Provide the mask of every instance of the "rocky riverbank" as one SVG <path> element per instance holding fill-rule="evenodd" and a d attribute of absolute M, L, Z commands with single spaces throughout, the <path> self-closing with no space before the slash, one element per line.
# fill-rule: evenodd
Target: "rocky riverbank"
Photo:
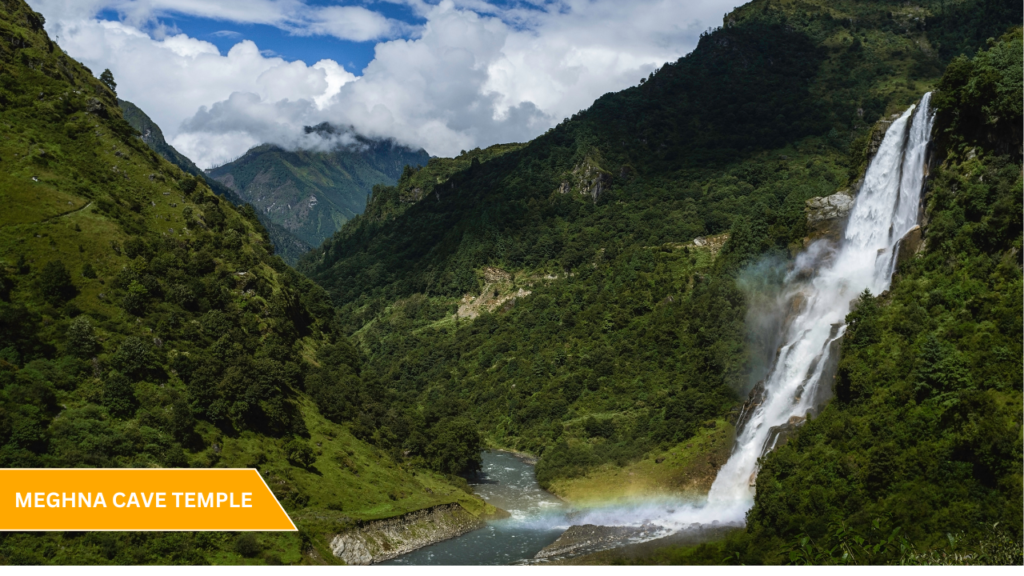
<path fill-rule="evenodd" d="M 400 517 L 366 522 L 355 528 L 337 535 L 332 540 L 330 546 L 333 553 L 350 565 L 366 565 L 383 562 L 415 550 L 462 535 L 485 526 L 485 518 L 474 516 L 456 502 L 410 513 Z"/>

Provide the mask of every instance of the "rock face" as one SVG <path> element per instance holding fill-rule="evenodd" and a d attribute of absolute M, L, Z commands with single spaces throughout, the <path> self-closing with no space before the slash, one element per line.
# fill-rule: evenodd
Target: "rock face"
<path fill-rule="evenodd" d="M 869 159 L 877 153 L 885 134 L 894 121 L 899 118 L 900 114 L 894 113 L 889 118 L 878 121 L 873 128 L 867 150 L 867 155 Z"/>
<path fill-rule="evenodd" d="M 762 456 L 775 449 L 785 445 L 788 441 L 795 433 L 797 429 L 806 423 L 807 418 L 800 416 L 792 416 L 786 423 L 776 426 L 771 427 L 768 436 L 762 449 Z"/>
<path fill-rule="evenodd" d="M 493 311 L 499 308 L 508 309 L 515 305 L 516 300 L 530 295 L 531 291 L 513 285 L 511 274 L 495 267 L 485 267 L 483 271 L 484 279 L 484 287 L 479 295 L 465 294 L 460 301 L 457 311 L 458 318 L 475 319 L 484 311 Z"/>
<path fill-rule="evenodd" d="M 923 248 L 923 229 L 918 225 L 914 225 L 901 239 L 898 244 L 897 253 L 897 266 L 901 266 L 907 262 Z"/>
<path fill-rule="evenodd" d="M 847 217 L 854 204 L 854 198 L 848 190 L 842 190 L 829 196 L 812 198 L 806 201 L 805 208 L 808 226 L 811 230 L 813 236 L 819 237 L 824 236 L 838 238 Z"/>
<path fill-rule="evenodd" d="M 484 521 L 472 515 L 458 504 L 454 503 L 414 512 L 397 518 L 368 522 L 352 530 L 336 535 L 331 541 L 330 546 L 333 553 L 350 565 L 366 565 L 382 562 L 423 547 L 456 537 L 484 526 Z"/>
<path fill-rule="evenodd" d="M 571 174 L 572 183 L 565 181 L 561 183 L 558 189 L 559 193 L 566 194 L 575 189 L 580 195 L 589 195 L 595 203 L 602 193 L 610 187 L 613 176 L 589 160 L 585 160 L 574 167 Z"/>
<path fill-rule="evenodd" d="M 549 559 L 557 557 L 567 557 L 596 552 L 636 542 L 660 537 L 665 534 L 666 530 L 658 525 L 646 523 L 638 527 L 618 526 L 578 525 L 572 526 L 568 529 L 554 542 L 536 554 L 534 559 Z"/>
<path fill-rule="evenodd" d="M 738 435 L 742 432 L 743 428 L 756 410 L 763 402 L 765 398 L 764 380 L 758 382 L 748 395 L 748 398 L 743 405 L 736 423 L 736 434 Z"/>

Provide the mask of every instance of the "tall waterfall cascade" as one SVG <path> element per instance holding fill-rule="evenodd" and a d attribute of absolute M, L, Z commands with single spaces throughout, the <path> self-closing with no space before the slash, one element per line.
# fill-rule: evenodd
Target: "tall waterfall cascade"
<path fill-rule="evenodd" d="M 734 450 L 728 461 L 720 470 L 708 495 L 708 508 L 717 509 L 733 520 L 752 506 L 754 484 L 759 458 L 774 447 L 778 427 L 801 420 L 813 408 L 820 386 L 831 386 L 822 376 L 846 329 L 845 319 L 853 303 L 865 289 L 876 295 L 889 288 L 895 267 L 900 240 L 916 225 L 926 170 L 926 154 L 934 118 L 928 93 L 890 125 L 875 156 L 870 163 L 838 246 L 824 239 L 815 242 L 797 257 L 793 269 L 786 277 L 782 300 L 792 309 L 784 326 L 783 343 L 766 378 L 760 403 L 742 416 Z"/>

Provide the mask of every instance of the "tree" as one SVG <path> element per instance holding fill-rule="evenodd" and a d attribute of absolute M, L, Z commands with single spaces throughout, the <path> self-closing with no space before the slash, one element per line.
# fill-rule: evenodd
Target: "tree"
<path fill-rule="evenodd" d="M 14 287 L 14 281 L 9 277 L 4 269 L 0 267 L 0 300 L 5 302 L 10 301 L 10 294 Z"/>
<path fill-rule="evenodd" d="M 103 397 L 103 403 L 112 415 L 119 418 L 129 418 L 134 415 L 137 404 L 134 388 L 128 378 L 119 372 L 111 371 L 104 384 Z"/>
<path fill-rule="evenodd" d="M 122 300 L 122 308 L 130 314 L 140 316 L 144 314 L 148 297 L 148 289 L 141 283 L 137 281 L 132 281 L 128 288 L 128 292 Z"/>
<path fill-rule="evenodd" d="M 115 81 L 112 73 L 109 69 L 105 69 L 101 74 L 99 80 L 105 85 L 113 92 L 116 94 L 116 87 L 117 85 Z"/>
<path fill-rule="evenodd" d="M 66 348 L 68 354 L 82 358 L 89 358 L 95 351 L 97 344 L 90 321 L 86 316 L 83 315 L 76 318 L 71 322 L 66 335 L 67 339 Z"/>
<path fill-rule="evenodd" d="M 144 371 L 151 367 L 152 359 L 149 349 L 139 338 L 132 336 L 128 336 L 121 344 L 111 358 L 110 362 L 113 367 L 123 373 L 129 375 L 138 376 Z"/>
<path fill-rule="evenodd" d="M 46 263 L 39 276 L 39 288 L 45 300 L 52 305 L 57 305 L 74 297 L 77 291 L 71 279 L 71 275 L 60 259 Z"/>
<path fill-rule="evenodd" d="M 483 445 L 480 435 L 473 423 L 468 420 L 459 420 L 452 419 L 439 422 L 433 429 L 434 439 L 427 448 L 427 458 L 433 468 L 446 473 L 453 474 L 479 470 L 482 464 L 481 452 Z"/>
<path fill-rule="evenodd" d="M 172 416 L 170 422 L 170 427 L 172 435 L 180 442 L 185 443 L 189 443 L 194 433 L 194 429 L 196 421 L 189 405 L 182 397 L 173 403 L 172 408 Z"/>

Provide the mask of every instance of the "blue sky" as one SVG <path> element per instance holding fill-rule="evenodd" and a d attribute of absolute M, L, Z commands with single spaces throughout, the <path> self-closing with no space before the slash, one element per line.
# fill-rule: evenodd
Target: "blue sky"
<path fill-rule="evenodd" d="M 254 41 L 265 54 L 278 56 L 288 61 L 300 60 L 311 63 L 327 58 L 335 60 L 349 71 L 358 75 L 373 58 L 376 41 L 355 42 L 328 36 L 299 36 L 271 25 L 227 22 L 189 16 L 161 17 L 160 22 L 189 36 L 215 44 L 221 53 L 226 53 L 239 41 L 245 39 Z M 102 19 L 119 21 L 116 12 L 108 10 L 99 14 Z"/>
<path fill-rule="evenodd" d="M 373 58 L 376 41 L 355 42 L 326 35 L 301 36 L 272 25 L 250 23 L 199 17 L 172 11 L 156 19 L 169 28 L 178 30 L 192 37 L 213 43 L 224 54 L 241 39 L 253 40 L 265 53 L 278 56 L 289 61 L 300 60 L 311 63 L 327 58 L 335 60 L 351 72 L 359 74 Z M 388 18 L 392 18 L 414 25 L 422 25 L 426 19 L 416 15 L 408 5 L 380 2 L 373 5 L 373 9 Z M 122 17 L 115 8 L 106 8 L 98 11 L 97 18 L 112 21 L 121 21 Z M 311 6 L 329 6 L 342 4 L 357 5 L 367 5 L 359 2 L 338 2 L 327 0 L 311 0 L 304 3 Z M 507 2 L 501 2 L 496 5 L 507 5 Z"/>
<path fill-rule="evenodd" d="M 325 121 L 350 126 L 366 136 L 388 138 L 444 156 L 479 146 L 532 139 L 608 92 L 625 89 L 665 63 L 688 53 L 706 28 L 719 25 L 738 0 L 501 0 L 376 0 L 339 2 L 330 0 L 27 0 L 47 18 L 47 30 L 64 50 L 97 72 L 109 67 L 117 79 L 119 96 L 137 104 L 159 124 L 172 144 L 204 168 L 234 159 L 252 146 L 268 141 L 286 147 L 308 147 L 301 127 Z"/>

